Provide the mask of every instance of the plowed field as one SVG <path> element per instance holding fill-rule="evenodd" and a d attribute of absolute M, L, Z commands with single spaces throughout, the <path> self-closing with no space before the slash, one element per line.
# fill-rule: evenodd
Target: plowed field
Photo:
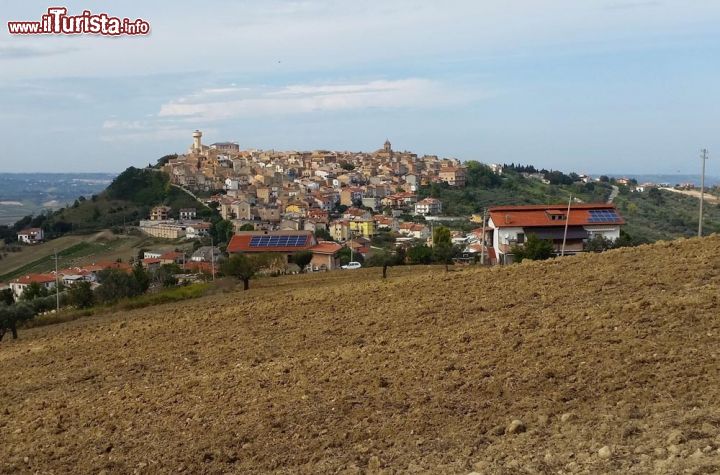
<path fill-rule="evenodd" d="M 0 473 L 365 473 L 720 473 L 720 236 L 490 269 L 397 268 L 382 282 L 379 268 L 254 281 L 250 292 L 238 291 L 191 301 L 21 331 L 19 340 L 0 342 Z"/>

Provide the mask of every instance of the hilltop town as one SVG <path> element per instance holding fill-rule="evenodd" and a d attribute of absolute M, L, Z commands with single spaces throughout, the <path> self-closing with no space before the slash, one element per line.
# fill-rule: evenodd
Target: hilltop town
<path fill-rule="evenodd" d="M 15 256 L 15 265 L 0 272 L 0 290 L 7 289 L 15 300 L 69 291 L 83 282 L 96 292 L 109 272 L 147 273 L 152 283 L 144 291 L 214 279 L 234 255 L 253 259 L 253 275 L 272 275 L 413 264 L 507 265 L 517 261 L 594 252 L 647 242 L 630 236 L 623 228 L 652 232 L 654 226 L 685 236 L 695 232 L 694 202 L 687 187 L 670 188 L 625 178 L 598 177 L 538 169 L 531 165 L 487 164 L 393 150 L 389 139 L 375 152 L 242 150 L 234 141 L 203 144 L 201 131 L 196 130 L 186 154 L 166 156 L 144 169 L 130 168 L 117 177 L 104 192 L 47 215 L 29 216 L 4 231 L 5 251 L 18 253 L 24 249 L 43 248 L 73 229 L 109 233 L 112 239 L 125 238 L 124 255 L 88 251 L 82 259 L 62 259 L 62 250 L 55 269 L 45 250 L 24 261 Z M 717 208 L 709 208 L 708 228 L 714 230 Z M 679 202 L 677 215 L 667 218 Z M 101 229 L 91 227 L 93 222 L 104 223 Z M 132 236 L 136 245 L 126 243 Z"/>

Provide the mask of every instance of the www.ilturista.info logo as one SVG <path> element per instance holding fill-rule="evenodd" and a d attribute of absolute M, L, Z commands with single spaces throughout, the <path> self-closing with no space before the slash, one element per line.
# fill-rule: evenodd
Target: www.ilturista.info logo
<path fill-rule="evenodd" d="M 86 9 L 81 15 L 69 16 L 65 7 L 50 7 L 42 17 L 40 21 L 8 21 L 8 30 L 10 34 L 26 35 L 33 34 L 86 34 L 116 36 L 123 35 L 147 35 L 150 31 L 150 25 L 146 20 L 113 17 L 105 13 L 95 14 Z"/>

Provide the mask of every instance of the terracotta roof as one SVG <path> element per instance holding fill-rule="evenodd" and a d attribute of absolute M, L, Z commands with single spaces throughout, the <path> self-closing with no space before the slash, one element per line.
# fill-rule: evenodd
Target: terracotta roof
<path fill-rule="evenodd" d="M 318 244 L 310 249 L 313 253 L 324 254 L 334 254 L 339 251 L 343 247 L 339 244 L 334 242 L 328 241 L 320 241 Z"/>
<path fill-rule="evenodd" d="M 28 228 L 24 229 L 20 232 L 18 234 L 36 233 L 42 231 L 42 229 L 40 228 Z"/>
<path fill-rule="evenodd" d="M 209 262 L 190 261 L 185 263 L 183 269 L 192 271 L 196 272 L 200 272 L 211 273 L 212 271 L 212 264 Z M 216 271 L 220 268 L 216 261 L 215 267 Z"/>
<path fill-rule="evenodd" d="M 11 283 L 22 284 L 39 283 L 56 282 L 56 276 L 52 274 L 30 274 L 18 278 L 11 281 Z"/>
<path fill-rule="evenodd" d="M 166 260 L 169 259 L 174 259 L 181 258 L 185 255 L 181 252 L 174 251 L 170 251 L 165 253 L 160 256 L 160 259 Z"/>
<path fill-rule="evenodd" d="M 605 203 L 595 204 L 572 204 L 568 220 L 552 220 L 549 216 L 560 214 L 564 215 L 567 211 L 567 204 L 547 205 L 503 206 L 489 208 L 490 217 L 495 227 L 547 227 L 551 226 L 564 227 L 566 223 L 570 226 L 609 225 L 620 225 L 625 224 L 624 219 L 618 214 L 619 219 L 611 222 L 590 222 L 591 210 L 610 210 L 617 211 L 614 205 Z"/>

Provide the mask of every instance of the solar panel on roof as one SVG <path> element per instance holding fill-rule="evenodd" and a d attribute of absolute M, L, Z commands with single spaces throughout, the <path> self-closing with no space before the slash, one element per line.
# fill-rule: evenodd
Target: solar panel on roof
<path fill-rule="evenodd" d="M 618 221 L 620 219 L 618 215 L 615 210 L 605 209 L 607 210 L 590 210 L 589 213 L 590 215 L 589 222 L 594 223 L 609 223 Z"/>
<path fill-rule="evenodd" d="M 301 247 L 306 245 L 307 241 L 307 236 L 303 235 L 282 235 L 280 236 L 252 236 L 250 242 L 250 247 Z"/>

